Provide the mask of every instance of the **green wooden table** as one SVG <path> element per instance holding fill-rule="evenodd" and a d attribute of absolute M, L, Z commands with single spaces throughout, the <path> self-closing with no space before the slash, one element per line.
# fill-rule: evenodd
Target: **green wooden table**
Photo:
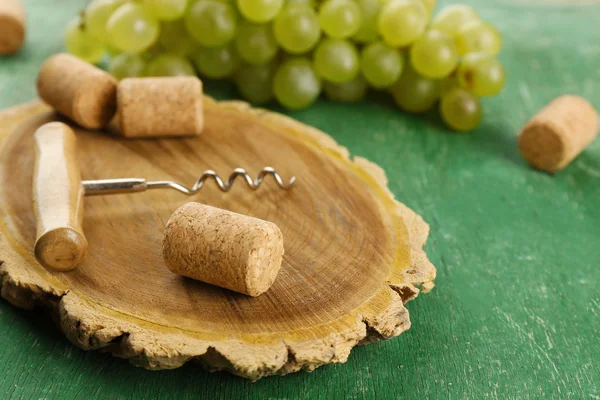
<path fill-rule="evenodd" d="M 308 110 L 292 113 L 295 118 L 324 130 L 353 152 L 380 164 L 389 174 L 391 191 L 431 223 L 431 235 L 426 250 L 438 269 L 437 288 L 408 305 L 413 325 L 410 331 L 395 339 L 355 349 L 346 364 L 323 367 L 314 372 L 267 378 L 254 384 L 226 373 L 209 374 L 193 364 L 173 371 L 150 372 L 132 367 L 126 362 L 98 352 L 84 352 L 69 344 L 42 312 L 22 311 L 0 301 L 0 399 L 179 399 L 183 398 L 320 399 L 397 399 L 401 398 L 498 399 L 600 399 L 600 140 L 595 143 L 567 169 L 553 177 L 529 169 L 518 153 L 515 137 L 521 125 L 540 107 L 556 96 L 567 92 L 581 94 L 600 108 L 600 5 L 597 1 L 541 0 L 470 0 L 484 18 L 491 20 L 504 32 L 505 48 L 501 57 L 508 71 L 508 84 L 501 96 L 485 100 L 484 124 L 470 136 L 449 134 L 434 115 L 428 118 L 403 115 L 389 101 L 376 96 L 356 105 L 339 105 L 322 100 Z M 0 109 L 35 98 L 34 78 L 43 59 L 62 48 L 61 31 L 86 0 L 26 0 L 29 28 L 28 44 L 17 56 L 0 59 Z M 228 84 L 208 84 L 207 92 L 222 99 L 237 96 Z"/>

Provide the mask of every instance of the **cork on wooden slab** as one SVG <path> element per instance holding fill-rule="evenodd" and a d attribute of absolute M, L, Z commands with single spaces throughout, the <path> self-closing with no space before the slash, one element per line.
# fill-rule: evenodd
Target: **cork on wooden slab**
<path fill-rule="evenodd" d="M 98 129 L 107 125 L 114 116 L 116 111 L 116 89 L 117 81 L 108 73 L 69 54 L 61 53 L 49 58 L 43 63 L 37 77 L 37 89 L 40 97 L 57 111 L 83 127 L 90 129 Z"/>
<path fill-rule="evenodd" d="M 280 230 L 274 223 L 210 206 L 198 203 L 190 202 L 177 209 L 167 223 L 164 234 L 163 245 L 163 253 L 166 265 L 174 273 L 252 296 L 257 296 L 267 291 L 273 283 L 280 269 L 284 251 L 283 238 Z"/>
<path fill-rule="evenodd" d="M 205 128 L 203 134 L 182 140 L 136 140 L 87 132 L 76 127 L 78 160 L 84 179 L 139 176 L 152 180 L 196 181 L 198 172 L 211 168 L 223 175 L 241 165 L 251 173 L 271 164 L 283 177 L 298 176 L 298 182 L 291 191 L 282 191 L 267 179 L 257 191 L 251 191 L 241 182 L 225 194 L 208 183 L 196 197 L 188 198 L 176 192 L 158 190 L 128 195 L 86 197 L 83 226 L 90 246 L 88 258 L 76 270 L 65 273 L 48 270 L 36 261 L 31 249 L 36 237 L 30 191 L 0 190 L 0 208 L 5 222 L 0 226 L 1 296 L 17 306 L 31 308 L 41 305 L 56 318 L 67 338 L 83 349 L 103 349 L 147 369 L 176 368 L 192 360 L 212 371 L 223 369 L 253 380 L 269 375 L 308 371 L 327 364 L 345 362 L 354 346 L 394 337 L 409 329 L 411 322 L 405 303 L 432 288 L 436 272 L 422 249 L 428 234 L 428 225 L 409 208 L 393 198 L 382 169 L 362 158 L 350 158 L 348 151 L 322 132 L 281 115 L 251 108 L 242 102 L 217 102 L 205 97 Z M 190 200 L 276 223 L 285 239 L 285 254 L 279 274 L 270 289 L 256 298 L 176 275 L 166 268 L 161 250 L 164 227 L 175 210 Z M 39 126 L 56 118 L 47 106 L 36 104 L 0 112 L 0 185 L 15 188 L 32 179 L 34 154 L 32 135 Z"/>
<path fill-rule="evenodd" d="M 589 102 L 579 96 L 565 95 L 554 100 L 534 116 L 522 129 L 519 139 L 519 148 L 525 160 L 533 167 L 550 173 L 554 173 L 564 168 L 572 161 L 597 137 L 599 128 L 599 121 L 597 112 Z"/>
<path fill-rule="evenodd" d="M 189 77 L 132 78 L 126 78 L 119 82 L 117 95 L 118 111 L 119 133 L 126 137 L 136 138 L 145 137 L 198 135 L 202 132 L 204 124 L 203 108 L 202 83 L 197 77 Z"/>
<path fill-rule="evenodd" d="M 25 20 L 25 11 L 19 0 L 0 0 L 0 54 L 12 54 L 19 50 L 22 46 L 25 40 L 26 27 Z"/>

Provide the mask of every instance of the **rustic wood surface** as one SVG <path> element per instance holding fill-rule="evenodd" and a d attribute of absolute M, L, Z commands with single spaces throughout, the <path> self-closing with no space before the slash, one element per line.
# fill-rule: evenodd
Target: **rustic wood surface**
<path fill-rule="evenodd" d="M 71 345 L 45 316 L 0 302 L 0 397 L 10 399 L 213 399 L 590 399 L 600 399 L 600 227 L 600 140 L 594 143 L 567 168 L 553 177 L 531 170 L 518 152 L 517 135 L 523 124 L 554 97 L 568 92 L 581 95 L 600 108 L 600 52 L 598 26 L 600 11 L 599 0 L 467 0 L 481 15 L 498 26 L 506 39 L 501 59 L 507 69 L 507 88 L 497 97 L 485 99 L 483 123 L 471 136 L 450 135 L 435 117 L 412 117 L 397 111 L 389 99 L 373 96 L 356 105 L 342 105 L 321 100 L 310 109 L 290 114 L 295 118 L 324 130 L 353 153 L 367 158 L 384 167 L 397 198 L 421 214 L 432 225 L 426 252 L 438 269 L 435 290 L 407 305 L 414 326 L 398 338 L 354 349 L 347 363 L 319 368 L 313 372 L 266 378 L 254 384 L 226 373 L 206 373 L 193 363 L 172 371 L 145 371 L 104 353 L 82 351 Z M 0 59 L 0 107 L 7 108 L 35 98 L 34 79 L 42 59 L 62 49 L 61 35 L 66 23 L 87 0 L 25 0 L 29 25 L 27 44 L 15 57 Z M 235 98 L 239 95 L 227 83 L 207 85 L 206 92 L 221 98 Z M 455 0 L 438 0 L 438 9 Z"/>
<path fill-rule="evenodd" d="M 172 212 L 190 199 L 173 190 L 85 198 L 83 228 L 89 244 L 88 257 L 77 269 L 67 273 L 47 270 L 33 257 L 33 244 L 36 240 L 36 224 L 32 211 L 32 190 L 27 188 L 0 193 L 0 274 L 2 278 L 2 297 L 19 307 L 47 307 L 71 342 L 85 349 L 104 349 L 148 369 L 176 368 L 191 360 L 201 362 L 208 370 L 225 370 L 255 380 L 267 375 L 314 369 L 324 364 L 344 362 L 355 345 L 398 336 L 411 326 L 403 303 L 416 297 L 420 288 L 430 289 L 436 272 L 422 250 L 429 228 L 415 213 L 393 199 L 382 170 L 362 158 L 350 160 L 346 151 L 325 134 L 279 114 L 253 109 L 243 102 L 216 102 L 205 98 L 205 130 L 199 138 L 136 141 L 76 128 L 76 155 L 83 179 L 142 177 L 150 181 L 169 180 L 191 185 L 202 170 L 213 169 L 225 176 L 239 165 L 250 171 L 259 171 L 266 165 L 272 166 L 284 177 L 296 176 L 297 182 L 291 191 L 283 191 L 266 180 L 257 191 L 249 191 L 240 180 L 228 194 L 206 185 L 194 200 L 277 223 L 283 234 L 286 250 L 280 274 L 268 292 L 254 299 L 170 273 L 163 260 L 162 232 Z M 30 104 L 0 112 L 0 186 L 13 188 L 33 180 L 35 160 L 34 134 L 40 126 L 59 117 L 42 104 Z M 59 186 L 78 187 L 67 178 Z M 46 157 L 40 158 L 37 168 L 43 172 Z"/>

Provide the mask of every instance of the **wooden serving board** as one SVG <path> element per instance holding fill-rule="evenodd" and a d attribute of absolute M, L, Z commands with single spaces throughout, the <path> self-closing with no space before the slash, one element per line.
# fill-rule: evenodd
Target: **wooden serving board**
<path fill-rule="evenodd" d="M 82 349 L 103 349 L 148 369 L 176 368 L 193 359 L 211 370 L 226 370 L 254 380 L 267 375 L 314 369 L 323 364 L 345 362 L 353 346 L 396 336 L 411 327 L 405 303 L 433 286 L 435 271 L 422 249 L 429 228 L 416 213 L 394 199 L 381 168 L 361 158 L 350 159 L 348 152 L 326 134 L 281 115 L 256 109 L 240 102 L 219 102 L 207 98 L 205 104 L 206 130 L 200 138 L 132 141 L 77 128 L 78 156 L 83 179 L 138 177 L 153 180 L 171 179 L 190 186 L 205 169 L 213 169 L 224 177 L 237 167 L 243 167 L 253 175 L 265 166 L 273 166 L 286 180 L 294 174 L 298 181 L 291 191 L 282 191 L 269 178 L 259 190 L 253 193 L 239 180 L 229 193 L 222 193 L 209 183 L 193 198 L 167 189 L 128 195 L 97 196 L 85 199 L 84 229 L 89 243 L 89 257 L 77 270 L 66 273 L 48 271 L 37 262 L 32 252 L 36 229 L 31 202 L 33 157 L 32 134 L 41 124 L 59 118 L 47 106 L 36 102 L 0 112 L 0 252 L 3 298 L 22 308 L 44 307 L 56 316 L 67 338 Z M 285 254 L 282 269 L 272 289 L 255 299 L 172 274 L 164 264 L 161 251 L 162 230 L 174 209 L 189 201 L 197 201 L 275 222 L 284 234 Z"/>

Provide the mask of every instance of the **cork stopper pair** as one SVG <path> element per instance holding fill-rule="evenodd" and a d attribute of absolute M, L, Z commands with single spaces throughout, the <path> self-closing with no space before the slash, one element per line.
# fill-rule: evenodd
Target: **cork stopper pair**
<path fill-rule="evenodd" d="M 127 78 L 119 82 L 108 73 L 73 56 L 66 54 L 57 54 L 45 61 L 40 69 L 37 80 L 38 95 L 60 113 L 87 129 L 100 129 L 106 126 L 116 115 L 119 128 L 117 132 L 124 137 L 136 138 L 143 137 L 199 135 L 202 131 L 204 122 L 203 113 L 202 83 L 197 77 L 137 78 Z"/>

